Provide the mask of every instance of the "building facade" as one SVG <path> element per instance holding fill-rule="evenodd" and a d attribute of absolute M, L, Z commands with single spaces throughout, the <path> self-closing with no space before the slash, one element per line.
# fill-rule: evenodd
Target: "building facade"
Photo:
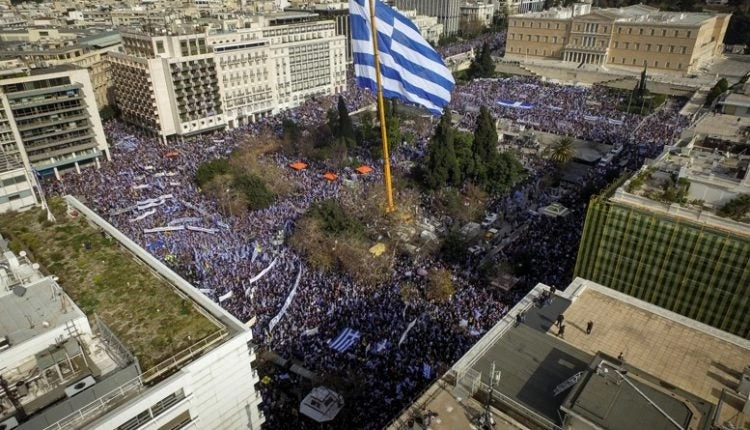
<path fill-rule="evenodd" d="M 20 161 L 28 171 L 37 171 L 40 175 L 53 174 L 59 179 L 61 171 L 74 170 L 80 173 L 82 167 L 89 165 L 98 165 L 101 158 L 111 159 L 98 111 L 93 87 L 87 70 L 66 66 L 54 68 L 27 71 L 0 80 L 0 101 L 11 132 L 2 134 L 2 147 L 6 155 Z"/>
<path fill-rule="evenodd" d="M 336 35 L 335 21 L 315 21 L 296 24 L 272 26 L 264 25 L 254 28 L 183 35 L 156 36 L 133 32 L 123 32 L 124 53 L 111 54 L 114 76 L 115 97 L 124 119 L 162 136 L 184 136 L 228 127 L 233 128 L 261 117 L 300 105 L 309 97 L 341 92 L 346 86 L 346 37 Z"/>
<path fill-rule="evenodd" d="M 210 326 L 210 334 L 199 339 L 188 339 L 189 347 L 171 351 L 170 358 L 142 369 L 144 350 L 132 346 L 133 334 L 120 332 L 118 336 L 100 317 L 84 313 L 67 289 L 73 287 L 41 272 L 39 264 L 32 264 L 23 252 L 17 255 L 0 245 L 0 325 L 4 330 L 0 335 L 0 357 L 5 381 L 18 390 L 15 403 L 4 396 L 0 401 L 0 427 L 21 430 L 98 428 L 104 430 L 159 429 L 238 429 L 259 430 L 265 419 L 258 407 L 263 400 L 256 388 L 260 378 L 253 362 L 257 359 L 257 347 L 253 344 L 250 326 L 239 321 L 75 199 L 68 196 L 65 202 L 84 222 L 82 227 L 76 219 L 62 221 L 64 226 L 80 234 L 102 233 L 120 246 L 108 253 L 109 258 L 139 259 L 134 279 L 154 279 L 166 299 L 161 304 L 182 303 L 187 311 L 181 319 L 159 315 L 175 326 L 188 324 Z M 126 315 L 123 311 L 133 304 L 134 297 L 121 292 L 122 301 L 107 308 L 109 322 Z M 153 319 L 147 312 L 139 312 L 129 324 L 152 324 L 140 318 Z M 177 345 L 173 339 L 162 338 L 167 345 Z M 165 347 L 152 344 L 152 349 Z"/>
<path fill-rule="evenodd" d="M 0 213 L 24 210 L 33 207 L 38 203 L 33 186 L 34 182 L 30 173 L 19 160 L 1 153 L 0 154 Z M 0 119 L 4 124 L 7 121 Z"/>
<path fill-rule="evenodd" d="M 394 5 L 401 10 L 416 10 L 419 15 L 423 15 L 437 17 L 439 22 L 443 24 L 443 35 L 448 36 L 456 34 L 459 30 L 459 23 L 461 15 L 459 0 L 395 0 Z"/>
<path fill-rule="evenodd" d="M 478 1 L 476 2 L 468 2 L 461 4 L 460 8 L 461 20 L 466 21 L 472 21 L 481 23 L 484 26 L 489 26 L 492 24 L 495 12 L 495 6 L 493 2 L 484 2 Z"/>
<path fill-rule="evenodd" d="M 750 336 L 750 299 L 746 291 L 750 282 L 750 224 L 742 220 L 720 215 L 717 209 L 741 195 L 750 193 L 750 176 L 747 172 L 750 157 L 739 156 L 727 158 L 712 149 L 695 147 L 684 154 L 664 153 L 650 169 L 645 169 L 612 192 L 592 199 L 589 204 L 574 275 L 583 276 L 621 292 L 741 337 Z M 684 197 L 675 198 L 662 191 L 671 188 Z"/>
<path fill-rule="evenodd" d="M 682 74 L 693 74 L 719 57 L 723 51 L 723 41 L 730 15 L 724 14 L 663 12 L 651 7 L 640 5 L 616 9 L 592 9 L 586 4 L 576 4 L 571 8 L 555 9 L 534 13 L 510 16 L 506 52 L 506 57 L 522 60 L 537 58 L 561 60 L 578 64 L 589 64 L 627 69 L 642 69 L 646 67 L 659 73 Z"/>

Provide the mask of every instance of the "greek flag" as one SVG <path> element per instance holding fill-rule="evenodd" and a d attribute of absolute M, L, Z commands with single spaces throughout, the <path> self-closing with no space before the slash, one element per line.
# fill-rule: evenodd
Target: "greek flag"
<path fill-rule="evenodd" d="M 384 97 L 398 99 L 424 107 L 435 115 L 441 115 L 443 107 L 449 103 L 455 83 L 451 73 L 440 56 L 421 35 L 416 25 L 402 14 L 378 0 L 349 0 L 351 19 L 352 45 L 356 77 L 359 86 L 377 92 L 374 52 L 371 36 L 371 22 L 369 1 L 375 1 L 375 9 L 382 88 Z"/>
<path fill-rule="evenodd" d="M 360 332 L 350 328 L 346 328 L 333 340 L 329 344 L 330 347 L 335 350 L 342 353 L 348 350 L 361 336 Z"/>

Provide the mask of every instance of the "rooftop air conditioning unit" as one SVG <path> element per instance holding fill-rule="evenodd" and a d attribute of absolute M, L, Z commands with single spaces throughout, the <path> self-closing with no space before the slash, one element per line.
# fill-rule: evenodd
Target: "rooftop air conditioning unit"
<path fill-rule="evenodd" d="M 15 417 L 10 417 L 10 418 L 2 422 L 0 422 L 0 430 L 11 430 L 16 428 L 20 425 L 19 424 Z"/>
<path fill-rule="evenodd" d="M 70 398 L 96 384 L 96 380 L 91 376 L 89 376 L 69 386 L 64 390 L 67 397 Z"/>

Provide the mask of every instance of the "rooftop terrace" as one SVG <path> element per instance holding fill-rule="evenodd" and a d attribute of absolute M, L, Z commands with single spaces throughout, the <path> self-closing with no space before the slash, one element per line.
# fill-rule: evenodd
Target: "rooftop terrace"
<path fill-rule="evenodd" d="M 11 249 L 17 253 L 24 249 L 34 261 L 39 263 L 43 272 L 59 277 L 58 283 L 89 318 L 98 315 L 134 354 L 144 372 L 201 342 L 206 348 L 225 337 L 226 327 L 192 300 L 179 292 L 167 281 L 78 212 L 66 213 L 66 203 L 60 199 L 52 199 L 49 205 L 57 222 L 49 222 L 43 210 L 0 215 L 0 234 L 9 239 Z"/>
<path fill-rule="evenodd" d="M 429 408 L 444 417 L 439 424 L 459 421 L 470 412 L 471 402 L 461 398 L 471 394 L 471 385 L 477 399 L 486 396 L 493 363 L 501 375 L 493 396 L 493 405 L 511 417 L 501 428 L 515 428 L 518 422 L 531 427 L 555 428 L 561 424 L 561 407 L 566 407 L 579 415 L 603 424 L 608 428 L 673 428 L 668 418 L 652 407 L 645 395 L 688 429 L 709 428 L 712 424 L 750 430 L 750 418 L 742 414 L 742 404 L 724 395 L 737 389 L 742 371 L 750 362 L 750 341 L 729 334 L 577 277 L 565 291 L 559 292 L 549 304 L 540 308 L 535 302 L 546 286 L 539 284 L 412 406 L 390 428 L 402 428 L 408 419 Z M 558 336 L 554 322 L 559 314 L 564 314 L 566 327 L 564 338 Z M 560 389 L 564 382 L 581 371 L 583 376 L 579 383 Z M 603 361 L 610 369 L 608 382 L 601 379 L 602 374 L 596 370 Z M 628 383 L 612 384 L 618 376 L 616 371 L 626 370 Z M 516 315 L 525 311 L 525 322 L 515 325 Z M 587 321 L 595 322 L 591 334 L 586 334 Z M 718 405 L 717 417 L 712 423 L 713 409 Z M 624 358 L 623 364 L 615 359 L 621 352 Z"/>

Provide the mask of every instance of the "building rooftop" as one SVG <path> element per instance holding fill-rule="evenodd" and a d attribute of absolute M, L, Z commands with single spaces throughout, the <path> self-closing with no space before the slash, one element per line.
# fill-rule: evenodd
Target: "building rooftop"
<path fill-rule="evenodd" d="M 662 24 L 670 26 L 678 25 L 689 26 L 696 26 L 706 20 L 714 16 L 714 14 L 698 12 L 676 12 L 660 11 L 656 8 L 643 5 L 634 5 L 630 6 L 617 8 L 591 8 L 589 13 L 587 7 L 579 8 L 579 6 L 550 8 L 546 10 L 513 15 L 522 18 L 567 19 L 593 14 L 602 15 L 619 22 L 627 22 L 653 24 Z"/>
<path fill-rule="evenodd" d="M 205 339 L 221 340 L 226 326 L 205 312 L 198 304 L 181 294 L 166 280 L 123 248 L 120 244 L 76 211 L 67 214 L 65 202 L 55 198 L 49 203 L 56 223 L 47 222 L 42 209 L 0 216 L 0 234 L 9 239 L 12 248 L 28 250 L 45 272 L 58 276 L 60 285 L 89 318 L 95 314 L 102 318 L 117 336 L 138 358 L 141 368 L 146 371 Z"/>
<path fill-rule="evenodd" d="M 494 327 L 421 399 L 398 420 L 402 423 L 425 408 L 445 414 L 441 408 L 454 407 L 455 402 L 465 407 L 461 396 L 482 398 L 486 395 L 492 369 L 501 373 L 493 395 L 493 406 L 525 425 L 542 426 L 560 425 L 565 414 L 580 416 L 605 428 L 626 430 L 635 428 L 674 429 L 672 421 L 652 406 L 652 402 L 686 429 L 710 428 L 714 408 L 720 404 L 717 424 L 729 422 L 742 428 L 746 418 L 738 407 L 722 403 L 723 392 L 737 389 L 743 369 L 750 363 L 750 341 L 732 335 L 577 277 L 565 291 L 556 293 L 551 302 L 541 307 L 539 297 L 550 288 L 540 283 Z M 564 314 L 566 327 L 564 338 L 557 336 L 556 317 Z M 591 334 L 586 334 L 587 321 L 595 322 Z M 525 321 L 516 326 L 516 316 L 525 313 Z M 624 360 L 615 359 L 621 352 Z"/>
<path fill-rule="evenodd" d="M 747 142 L 747 137 L 742 130 L 750 126 L 750 117 L 745 117 L 722 114 L 709 114 L 702 117 L 693 127 L 694 133 L 705 136 L 714 137 L 737 142 Z"/>
<path fill-rule="evenodd" d="M 718 404 L 723 388 L 736 389 L 742 369 L 750 364 L 750 341 L 735 336 L 606 288 L 592 282 L 578 278 L 567 288 L 580 291 L 564 312 L 566 326 L 565 341 L 579 350 L 589 354 L 602 352 L 616 358 L 622 351 L 626 364 L 655 376 L 670 384 L 713 404 Z M 591 335 L 586 335 L 585 328 L 588 321 L 595 322 Z M 550 337 L 555 330 L 549 328 L 547 333 Z M 731 417 L 731 413 L 727 413 L 722 422 Z"/>

